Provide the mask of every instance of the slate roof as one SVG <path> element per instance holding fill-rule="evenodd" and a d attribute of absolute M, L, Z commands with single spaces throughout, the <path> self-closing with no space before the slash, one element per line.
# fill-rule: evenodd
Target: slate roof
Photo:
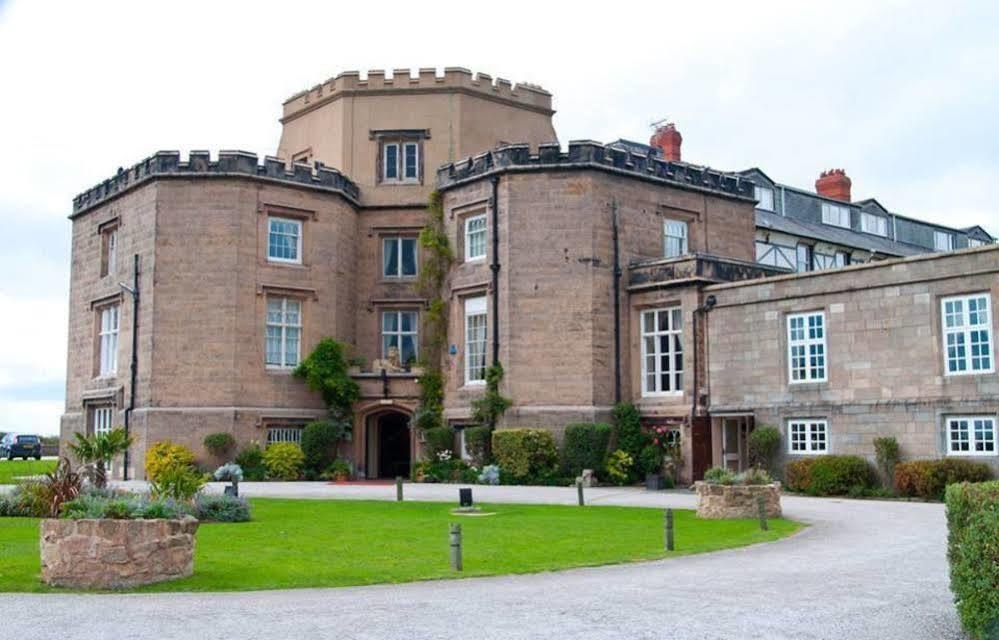
<path fill-rule="evenodd" d="M 890 240 L 886 238 L 823 224 L 808 223 L 765 211 L 756 210 L 756 224 L 758 228 L 775 230 L 797 236 L 849 247 L 875 252 L 882 255 L 901 257 L 915 255 L 928 252 L 926 248 Z"/>

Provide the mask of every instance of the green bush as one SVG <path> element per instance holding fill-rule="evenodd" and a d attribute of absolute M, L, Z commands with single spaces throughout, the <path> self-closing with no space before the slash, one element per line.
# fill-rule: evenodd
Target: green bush
<path fill-rule="evenodd" d="M 877 465 L 886 486 L 890 487 L 892 485 L 895 465 L 899 462 L 900 456 L 900 447 L 898 441 L 893 437 L 880 437 L 873 440 Z"/>
<path fill-rule="evenodd" d="M 272 479 L 288 481 L 298 480 L 302 476 L 305 458 L 301 448 L 297 444 L 288 442 L 271 444 L 263 453 L 263 462 L 267 470 L 267 477 Z"/>
<path fill-rule="evenodd" d="M 82 494 L 72 501 L 65 504 L 62 514 L 63 519 L 174 519 L 193 514 L 191 505 L 178 502 L 172 499 L 156 498 L 150 496 L 134 494 L 122 495 L 89 492 Z"/>
<path fill-rule="evenodd" d="M 485 426 L 465 427 L 464 434 L 465 448 L 475 465 L 481 466 L 488 462 L 490 455 L 490 448 L 492 429 Z"/>
<path fill-rule="evenodd" d="M 494 456 L 504 478 L 514 483 L 532 483 L 541 482 L 547 484 L 546 480 L 557 474 L 558 453 L 554 439 L 549 431 L 541 429 L 503 429 L 494 431 L 492 435 L 492 448 Z"/>
<path fill-rule="evenodd" d="M 179 501 L 190 501 L 202 488 L 207 480 L 206 476 L 191 466 L 174 465 L 161 469 L 156 478 L 150 484 L 150 492 L 155 499 L 171 499 Z"/>
<path fill-rule="evenodd" d="M 339 444 L 345 432 L 342 422 L 330 420 L 319 420 L 308 423 L 304 428 L 301 437 L 301 447 L 305 460 L 305 469 L 317 475 L 329 467 L 337 457 Z"/>
<path fill-rule="evenodd" d="M 350 462 L 346 460 L 337 458 L 319 475 L 320 479 L 327 480 L 341 481 L 349 479 L 352 470 L 352 466 Z"/>
<path fill-rule="evenodd" d="M 478 473 L 466 462 L 460 458 L 448 457 L 444 459 L 418 462 L 413 467 L 411 475 L 413 480 L 417 482 L 436 483 L 473 483 L 477 481 Z"/>
<path fill-rule="evenodd" d="M 625 451 L 618 449 L 609 454 L 605 463 L 607 476 L 610 481 L 619 486 L 627 484 L 629 480 L 634 462 L 633 458 Z"/>
<path fill-rule="evenodd" d="M 613 418 L 616 431 L 616 447 L 628 453 L 636 458 L 650 441 L 642 429 L 639 410 L 633 405 L 626 403 L 620 403 L 613 408 Z"/>
<path fill-rule="evenodd" d="M 235 462 L 242 468 L 244 480 L 249 481 L 263 481 L 266 477 L 266 467 L 263 461 L 263 452 L 259 446 L 254 443 L 243 449 L 236 458 Z"/>
<path fill-rule="evenodd" d="M 952 484 L 946 488 L 946 497 L 948 532 L 948 558 L 950 565 L 950 584 L 964 631 L 977 640 L 988 640 L 999 638 L 999 481 L 972 484 L 968 483 Z"/>
<path fill-rule="evenodd" d="M 227 522 L 245 522 L 251 520 L 249 504 L 245 498 L 227 495 L 213 495 L 201 494 L 194 500 L 194 516 L 202 521 Z"/>
<path fill-rule="evenodd" d="M 455 444 L 455 433 L 454 429 L 448 426 L 429 428 L 424 431 L 427 454 L 431 460 L 436 460 L 440 454 L 445 451 L 449 451 L 453 452 Z"/>
<path fill-rule="evenodd" d="M 783 439 L 779 430 L 771 426 L 758 426 L 748 435 L 748 450 L 750 465 L 761 468 L 772 474 L 776 471 L 775 461 L 782 445 Z"/>
<path fill-rule="evenodd" d="M 784 476 L 784 482 L 785 486 L 788 490 L 808 493 L 811 487 L 811 467 L 816 458 L 804 458 L 792 460 L 785 465 Z"/>
<path fill-rule="evenodd" d="M 788 489 L 815 495 L 846 495 L 874 488 L 875 480 L 873 470 L 867 460 L 859 456 L 845 455 L 827 455 L 818 457 L 795 460 L 785 466 L 785 482 Z"/>
<path fill-rule="evenodd" d="M 641 478 L 648 474 L 660 474 L 662 470 L 664 456 L 660 446 L 649 444 L 642 448 L 638 456 L 635 467 L 635 469 Z M 668 479 L 672 482 L 672 477 Z"/>
<path fill-rule="evenodd" d="M 772 476 L 764 469 L 752 467 L 736 475 L 734 479 L 735 483 L 741 485 L 765 485 L 773 482 Z"/>
<path fill-rule="evenodd" d="M 568 425 L 565 430 L 562 447 L 562 470 L 566 475 L 579 476 L 583 469 L 593 469 L 599 477 L 602 473 L 611 434 L 611 427 L 606 424 L 579 423 Z"/>
<path fill-rule="evenodd" d="M 235 448 L 236 444 L 235 438 L 230 433 L 224 432 L 210 434 L 204 438 L 203 443 L 206 449 L 214 456 L 218 458 L 224 458 Z"/>
<path fill-rule="evenodd" d="M 187 447 L 167 441 L 155 442 L 146 452 L 145 467 L 147 481 L 155 482 L 164 470 L 174 467 L 194 467 L 194 453 Z"/>
<path fill-rule="evenodd" d="M 987 464 L 952 458 L 945 458 L 936 460 L 920 460 L 897 463 L 894 469 L 894 480 L 897 491 L 902 495 L 927 499 L 942 500 L 947 485 L 961 482 L 982 482 L 992 478 L 992 471 Z"/>
<path fill-rule="evenodd" d="M 732 485 L 735 481 L 735 475 L 728 469 L 720 467 L 714 467 L 707 470 L 704 475 L 704 482 L 712 484 Z"/>

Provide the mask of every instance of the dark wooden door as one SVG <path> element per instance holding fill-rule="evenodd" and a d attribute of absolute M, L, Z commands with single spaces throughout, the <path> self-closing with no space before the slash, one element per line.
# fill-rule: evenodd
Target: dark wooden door
<path fill-rule="evenodd" d="M 697 416 L 692 418 L 691 431 L 691 460 L 693 481 L 702 480 L 706 471 L 711 467 L 712 457 L 711 421 L 709 416 Z"/>

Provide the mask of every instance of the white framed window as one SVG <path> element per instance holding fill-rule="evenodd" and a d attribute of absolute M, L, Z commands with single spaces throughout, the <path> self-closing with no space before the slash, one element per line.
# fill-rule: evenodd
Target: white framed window
<path fill-rule="evenodd" d="M 755 198 L 758 202 L 756 208 L 767 211 L 774 211 L 774 190 L 768 187 L 754 186 L 754 194 Z"/>
<path fill-rule="evenodd" d="M 267 429 L 266 442 L 266 446 L 278 443 L 289 443 L 300 444 L 303 428 L 299 426 L 283 426 L 269 426 Z"/>
<path fill-rule="evenodd" d="M 861 212 L 861 229 L 863 232 L 880 236 L 887 237 L 887 219 L 881 216 L 865 212 Z"/>
<path fill-rule="evenodd" d="M 848 207 L 825 202 L 822 202 L 822 219 L 823 223 L 848 229 L 851 228 L 850 215 L 850 211 Z"/>
<path fill-rule="evenodd" d="M 114 226 L 102 231 L 101 238 L 102 253 L 101 260 L 101 277 L 115 274 L 117 267 L 118 227 Z"/>
<path fill-rule="evenodd" d="M 465 261 L 485 259 L 486 255 L 487 227 L 487 219 L 486 214 L 480 214 L 466 218 L 464 224 L 464 251 Z"/>
<path fill-rule="evenodd" d="M 393 347 L 398 350 L 400 361 L 404 366 L 409 366 L 415 363 L 418 357 L 418 313 L 414 311 L 392 311 L 382 311 L 382 358 L 388 358 L 389 350 Z"/>
<path fill-rule="evenodd" d="M 812 313 L 792 314 L 787 317 L 788 351 L 789 383 L 823 382 L 827 380 L 826 339 L 824 312 L 814 312 Z"/>
<path fill-rule="evenodd" d="M 302 322 L 301 313 L 301 301 L 293 298 L 277 297 L 267 297 L 265 353 L 265 366 L 275 368 L 291 368 L 299 365 L 300 355 Z"/>
<path fill-rule="evenodd" d="M 994 456 L 999 455 L 997 444 L 996 420 L 994 416 L 956 416 L 946 418 L 947 444 L 947 455 L 956 456 Z"/>
<path fill-rule="evenodd" d="M 418 268 L 417 245 L 417 238 L 413 237 L 390 236 L 384 237 L 382 242 L 383 254 L 383 276 L 387 278 L 393 278 L 416 277 Z"/>
<path fill-rule="evenodd" d="M 835 254 L 835 266 L 838 268 L 849 266 L 851 262 L 850 253 L 843 251 L 837 251 Z"/>
<path fill-rule="evenodd" d="M 114 410 L 112 406 L 102 406 L 93 408 L 92 421 L 93 435 L 100 435 L 108 433 L 113 429 Z"/>
<path fill-rule="evenodd" d="M 484 384 L 485 380 L 487 338 L 487 304 L 485 296 L 466 299 L 464 303 L 465 329 L 465 354 L 464 371 L 466 384 Z"/>
<path fill-rule="evenodd" d="M 985 242 L 981 240 L 968 237 L 968 247 L 970 248 L 984 246 Z"/>
<path fill-rule="evenodd" d="M 800 273 L 806 272 L 812 270 L 813 263 L 812 256 L 812 247 L 804 244 L 798 244 L 796 248 L 796 263 L 795 270 Z"/>
<path fill-rule="evenodd" d="M 687 222 L 668 219 L 664 219 L 664 257 L 677 257 L 688 253 L 688 226 Z"/>
<path fill-rule="evenodd" d="M 953 250 L 953 237 L 950 233 L 939 231 L 934 231 L 934 246 L 935 250 L 944 252 Z"/>
<path fill-rule="evenodd" d="M 793 454 L 802 454 L 821 455 L 829 452 L 828 424 L 827 420 L 801 419 L 788 420 L 788 453 Z"/>
<path fill-rule="evenodd" d="M 995 362 L 993 348 L 990 295 L 986 293 L 945 298 L 941 301 L 942 313 L 943 342 L 946 375 L 959 375 L 989 373 L 995 372 Z"/>
<path fill-rule="evenodd" d="M 294 263 L 301 263 L 302 231 L 302 222 L 299 220 L 274 217 L 268 217 L 268 261 Z"/>
<path fill-rule="evenodd" d="M 382 181 L 387 182 L 419 182 L 419 142 L 411 142 L 388 142 L 383 144 L 382 157 Z"/>
<path fill-rule="evenodd" d="M 103 377 L 116 375 L 117 371 L 117 359 L 120 316 L 120 305 L 116 304 L 104 307 L 100 311 L 99 352 L 99 374 Z"/>
<path fill-rule="evenodd" d="M 419 145 L 415 142 L 408 142 L 403 144 L 403 178 L 407 181 L 416 181 L 418 177 L 419 151 Z"/>
<path fill-rule="evenodd" d="M 683 392 L 683 320 L 681 307 L 677 306 L 661 309 L 642 311 L 642 388 L 644 396 L 667 395 L 677 395 Z"/>
<path fill-rule="evenodd" d="M 795 270 L 796 266 L 796 248 L 759 241 L 756 241 L 756 261 L 761 264 Z"/>

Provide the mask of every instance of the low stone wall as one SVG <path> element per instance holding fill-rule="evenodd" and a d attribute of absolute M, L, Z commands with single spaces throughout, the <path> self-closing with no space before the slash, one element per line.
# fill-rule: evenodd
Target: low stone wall
<path fill-rule="evenodd" d="M 764 499 L 765 510 L 767 518 L 780 518 L 782 513 L 780 502 L 781 486 L 779 482 L 765 485 L 731 485 L 711 484 L 699 481 L 695 483 L 694 487 L 698 497 L 697 515 L 702 518 L 717 519 L 757 518 L 759 514 L 757 500 L 761 495 Z"/>
<path fill-rule="evenodd" d="M 199 522 L 187 515 L 181 520 L 122 520 L 106 519 L 76 520 L 46 519 L 41 522 L 41 561 L 43 582 L 55 586 L 84 589 L 114 589 L 131 587 L 181 578 L 192 574 L 195 536 Z"/>

